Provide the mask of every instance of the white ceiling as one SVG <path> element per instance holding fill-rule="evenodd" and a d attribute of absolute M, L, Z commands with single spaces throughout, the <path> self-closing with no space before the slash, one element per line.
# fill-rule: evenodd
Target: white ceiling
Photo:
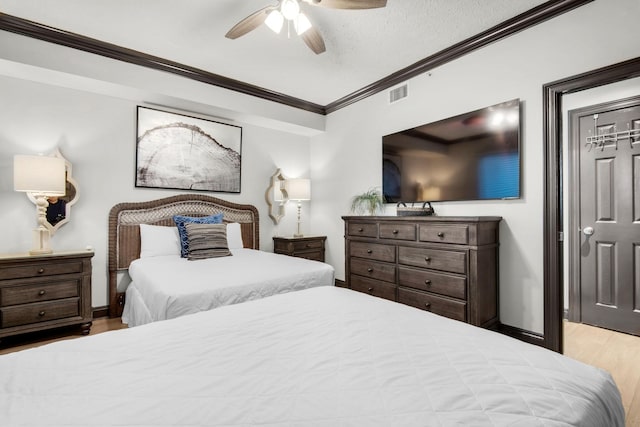
<path fill-rule="evenodd" d="M 264 6 L 277 4 L 277 0 L 0 0 L 0 12 L 26 19 L 170 60 L 321 105 L 326 105 L 435 53 L 545 2 L 541 0 L 390 0 L 385 8 L 366 10 L 341 10 L 302 5 L 311 21 L 323 36 L 327 50 L 324 54 L 316 55 L 294 34 L 288 39 L 285 30 L 278 36 L 264 25 L 246 35 L 235 40 L 224 38 L 225 33 L 240 20 Z"/>

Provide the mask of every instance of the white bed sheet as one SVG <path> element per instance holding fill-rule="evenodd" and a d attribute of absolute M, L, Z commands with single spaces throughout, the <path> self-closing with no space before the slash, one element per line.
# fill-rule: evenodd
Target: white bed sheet
<path fill-rule="evenodd" d="M 136 259 L 130 264 L 129 271 L 132 282 L 127 289 L 122 321 L 132 327 L 151 322 L 173 318 L 188 314 L 212 309 L 222 306 L 257 299 L 276 294 L 304 289 L 317 286 L 334 286 L 334 268 L 328 264 L 309 260 L 250 249 L 231 249 L 232 256 L 192 261 L 172 255 Z"/>
<path fill-rule="evenodd" d="M 163 322 L 60 342 L 0 357 L 0 426 L 216 426 L 323 427 L 534 426 L 624 427 L 624 412 L 618 390 L 609 373 L 552 352 L 502 335 L 396 303 L 337 287 L 317 287 L 216 309 Z"/>

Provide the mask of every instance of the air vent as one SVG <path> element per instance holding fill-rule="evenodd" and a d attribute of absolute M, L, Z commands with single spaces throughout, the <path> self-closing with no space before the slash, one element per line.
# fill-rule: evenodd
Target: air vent
<path fill-rule="evenodd" d="M 406 84 L 393 89 L 389 92 L 389 101 L 390 103 L 394 103 L 408 96 L 408 88 L 407 84 Z"/>

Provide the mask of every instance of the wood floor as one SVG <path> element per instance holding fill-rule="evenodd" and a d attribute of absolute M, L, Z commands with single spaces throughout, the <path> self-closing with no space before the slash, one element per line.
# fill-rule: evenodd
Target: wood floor
<path fill-rule="evenodd" d="M 585 363 L 605 369 L 612 375 L 621 393 L 622 399 L 626 414 L 626 427 L 640 427 L 640 337 L 620 333 L 587 325 L 564 321 L 564 354 Z"/>
<path fill-rule="evenodd" d="M 580 324 L 564 321 L 564 347 L 565 355 L 588 364 L 602 368 L 610 372 L 620 390 L 627 418 L 626 427 L 640 427 L 640 337 L 633 336 Z M 79 332 L 68 336 L 70 331 L 63 331 L 57 335 L 47 335 L 45 339 L 40 335 L 31 335 L 7 338 L 0 343 L 0 354 L 5 354 L 28 348 L 35 347 L 58 340 L 80 338 Z M 120 319 L 101 318 L 94 321 L 91 330 L 92 335 L 107 331 L 125 328 Z"/>

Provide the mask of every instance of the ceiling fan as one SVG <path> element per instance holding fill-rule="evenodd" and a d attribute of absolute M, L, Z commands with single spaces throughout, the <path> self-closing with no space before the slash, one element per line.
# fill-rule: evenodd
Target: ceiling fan
<path fill-rule="evenodd" d="M 319 7 L 338 9 L 364 9 L 381 8 L 386 6 L 387 0 L 279 0 L 277 4 L 264 7 L 243 19 L 230 29 L 225 36 L 230 39 L 235 39 L 244 35 L 255 29 L 264 23 L 276 33 L 280 32 L 285 21 L 289 29 L 292 24 L 297 33 L 314 53 L 319 54 L 326 50 L 323 38 L 320 34 L 312 25 L 308 18 L 300 9 L 300 1 Z"/>

